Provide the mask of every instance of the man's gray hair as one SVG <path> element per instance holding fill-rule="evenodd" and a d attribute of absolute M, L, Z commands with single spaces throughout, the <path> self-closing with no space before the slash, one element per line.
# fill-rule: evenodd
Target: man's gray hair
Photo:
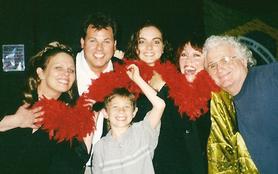
<path fill-rule="evenodd" d="M 247 63 L 250 68 L 256 64 L 256 59 L 253 58 L 252 53 L 247 47 L 247 46 L 241 43 L 240 42 L 238 38 L 231 36 L 226 36 L 228 35 L 222 36 L 217 36 L 213 35 L 206 39 L 203 49 L 204 58 L 205 56 L 205 61 L 206 63 L 207 55 L 207 54 L 209 50 L 218 46 L 222 44 L 226 44 L 230 45 L 234 47 L 237 53 L 237 57 L 238 55 L 239 57 L 247 60 Z M 205 66 L 207 66 L 206 64 L 205 62 Z"/>

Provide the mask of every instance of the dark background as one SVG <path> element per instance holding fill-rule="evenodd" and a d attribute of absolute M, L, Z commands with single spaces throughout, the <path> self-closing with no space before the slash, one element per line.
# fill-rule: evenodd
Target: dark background
<path fill-rule="evenodd" d="M 136 26 L 144 20 L 149 19 L 161 25 L 162 28 L 168 39 L 174 47 L 185 38 L 192 34 L 193 32 L 205 36 L 204 16 L 203 7 L 203 0 L 142 0 L 138 1 L 130 0 L 50 0 L 0 0 L 0 45 L 7 44 L 24 44 L 25 48 L 25 62 L 41 48 L 46 44 L 52 41 L 56 40 L 71 46 L 76 52 L 80 50 L 80 29 L 81 25 L 88 14 L 98 11 L 108 12 L 114 16 L 119 25 L 118 48 L 124 50 L 131 33 L 135 30 Z M 273 0 L 256 1 L 252 0 L 212 0 L 220 5 L 239 11 L 258 18 L 262 18 L 275 17 L 267 20 L 278 22 L 277 16 L 277 2 Z M 23 85 L 25 72 L 2 72 L 2 61 L 0 64 L 0 111 L 5 109 L 14 105 L 14 102 L 21 93 Z M 0 54 L 2 58 L 2 49 L 0 49 Z"/>

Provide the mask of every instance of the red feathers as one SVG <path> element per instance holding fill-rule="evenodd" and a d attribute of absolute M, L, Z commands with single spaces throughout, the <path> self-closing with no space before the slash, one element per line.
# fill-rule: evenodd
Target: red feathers
<path fill-rule="evenodd" d="M 141 92 L 140 88 L 133 82 L 130 79 L 126 74 L 127 68 L 130 64 L 136 64 L 139 68 L 143 79 L 147 81 L 151 79 L 152 75 L 152 69 L 141 61 L 125 61 L 124 65 L 115 64 L 114 69 L 114 71 L 106 73 L 101 74 L 99 78 L 95 80 L 89 88 L 89 92 L 85 94 L 84 95 L 88 98 L 92 99 L 99 102 L 102 102 L 106 96 L 110 94 L 115 88 L 119 88 L 123 87 L 128 89 L 131 92 L 138 96 Z"/>
<path fill-rule="evenodd" d="M 83 106 L 82 96 L 75 107 L 68 107 L 65 103 L 53 99 L 49 100 L 45 98 L 38 101 L 33 107 L 42 106 L 44 112 L 42 124 L 42 129 L 47 130 L 45 131 L 49 132 L 50 139 L 53 138 L 60 142 L 65 140 L 70 141 L 76 137 L 79 141 L 88 134 L 95 130 L 95 123 L 92 114 L 89 109 Z"/>
<path fill-rule="evenodd" d="M 158 62 L 155 65 L 154 70 L 161 75 L 163 79 L 166 83 L 169 89 L 169 97 L 174 100 L 175 105 L 179 107 L 179 111 L 183 116 L 183 113 L 187 113 L 187 114 L 191 120 L 195 120 L 208 111 L 208 102 L 210 99 L 212 91 L 218 91 L 219 88 L 210 77 L 207 72 L 203 70 L 197 74 L 196 78 L 193 83 L 189 83 L 186 79 L 184 75 L 177 71 L 176 67 L 172 63 L 168 62 L 162 64 Z"/>
<path fill-rule="evenodd" d="M 131 64 L 135 64 L 139 67 L 141 75 L 145 81 L 149 81 L 153 75 L 153 71 L 155 71 L 162 76 L 163 79 L 166 83 L 169 89 L 169 97 L 173 99 L 175 103 L 179 108 L 179 112 L 183 115 L 183 113 L 187 113 L 191 120 L 194 120 L 204 113 L 208 111 L 208 102 L 210 99 L 212 91 L 218 91 L 219 89 L 215 84 L 206 71 L 201 71 L 197 76 L 193 83 L 189 83 L 183 75 L 177 71 L 174 65 L 169 62 L 163 63 L 164 64 L 157 62 L 154 67 L 150 67 L 146 64 L 140 61 L 130 61 L 126 60 L 124 65 L 115 64 L 114 71 L 102 74 L 101 74 L 99 78 L 95 80 L 89 88 L 89 92 L 82 95 L 79 99 L 75 107 L 67 107 L 64 103 L 54 100 L 43 99 L 36 103 L 36 106 L 43 106 L 43 110 L 45 111 L 44 118 L 42 125 L 42 128 L 49 132 L 50 136 L 52 137 L 54 131 L 54 138 L 59 141 L 70 140 L 75 137 L 80 140 L 88 134 L 95 130 L 95 122 L 93 113 L 83 106 L 86 98 L 92 99 L 99 102 L 102 102 L 106 96 L 110 94 L 115 88 L 124 87 L 137 96 L 141 93 L 140 88 L 133 82 L 129 78 L 126 73 L 127 66 Z"/>
<path fill-rule="evenodd" d="M 155 67 L 150 67 L 146 64 L 141 61 L 125 61 L 124 65 L 115 65 L 115 71 L 107 73 L 101 75 L 99 79 L 95 80 L 89 88 L 89 93 L 85 96 L 91 99 L 98 101 L 103 101 L 105 97 L 111 93 L 114 88 L 124 87 L 137 96 L 141 93 L 141 91 L 138 86 L 129 79 L 126 73 L 126 67 L 131 64 L 135 64 L 139 67 L 141 75 L 145 81 L 149 81 L 153 75 L 153 71 L 155 71 L 162 76 L 163 79 L 166 83 L 169 88 L 169 97 L 173 99 L 176 105 L 179 106 L 179 112 L 183 115 L 182 113 L 187 113 L 191 120 L 194 120 L 204 113 L 208 111 L 208 103 L 206 103 L 210 100 L 211 92 L 214 91 L 218 91 L 219 89 L 215 84 L 206 71 L 201 71 L 197 76 L 193 83 L 189 83 L 184 76 L 179 72 L 177 70 L 175 66 L 169 62 L 164 63 L 156 62 Z"/>

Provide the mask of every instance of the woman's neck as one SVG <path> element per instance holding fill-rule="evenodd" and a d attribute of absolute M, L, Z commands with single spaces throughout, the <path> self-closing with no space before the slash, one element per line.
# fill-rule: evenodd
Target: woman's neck
<path fill-rule="evenodd" d="M 60 97 L 61 93 L 56 93 L 49 91 L 45 90 L 40 86 L 39 85 L 37 90 L 38 94 L 39 99 L 40 98 L 44 98 L 44 97 L 48 99 L 54 99 L 56 100 Z"/>

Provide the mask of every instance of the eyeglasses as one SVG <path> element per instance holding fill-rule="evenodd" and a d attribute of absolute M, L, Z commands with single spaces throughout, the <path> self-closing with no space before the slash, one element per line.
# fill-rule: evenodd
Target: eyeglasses
<path fill-rule="evenodd" d="M 236 59 L 236 56 L 225 56 L 223 57 L 219 60 L 215 62 L 211 63 L 208 65 L 208 69 L 213 72 L 217 72 L 216 71 L 219 65 L 223 66 L 224 64 L 224 66 L 229 64 L 235 57 Z"/>

